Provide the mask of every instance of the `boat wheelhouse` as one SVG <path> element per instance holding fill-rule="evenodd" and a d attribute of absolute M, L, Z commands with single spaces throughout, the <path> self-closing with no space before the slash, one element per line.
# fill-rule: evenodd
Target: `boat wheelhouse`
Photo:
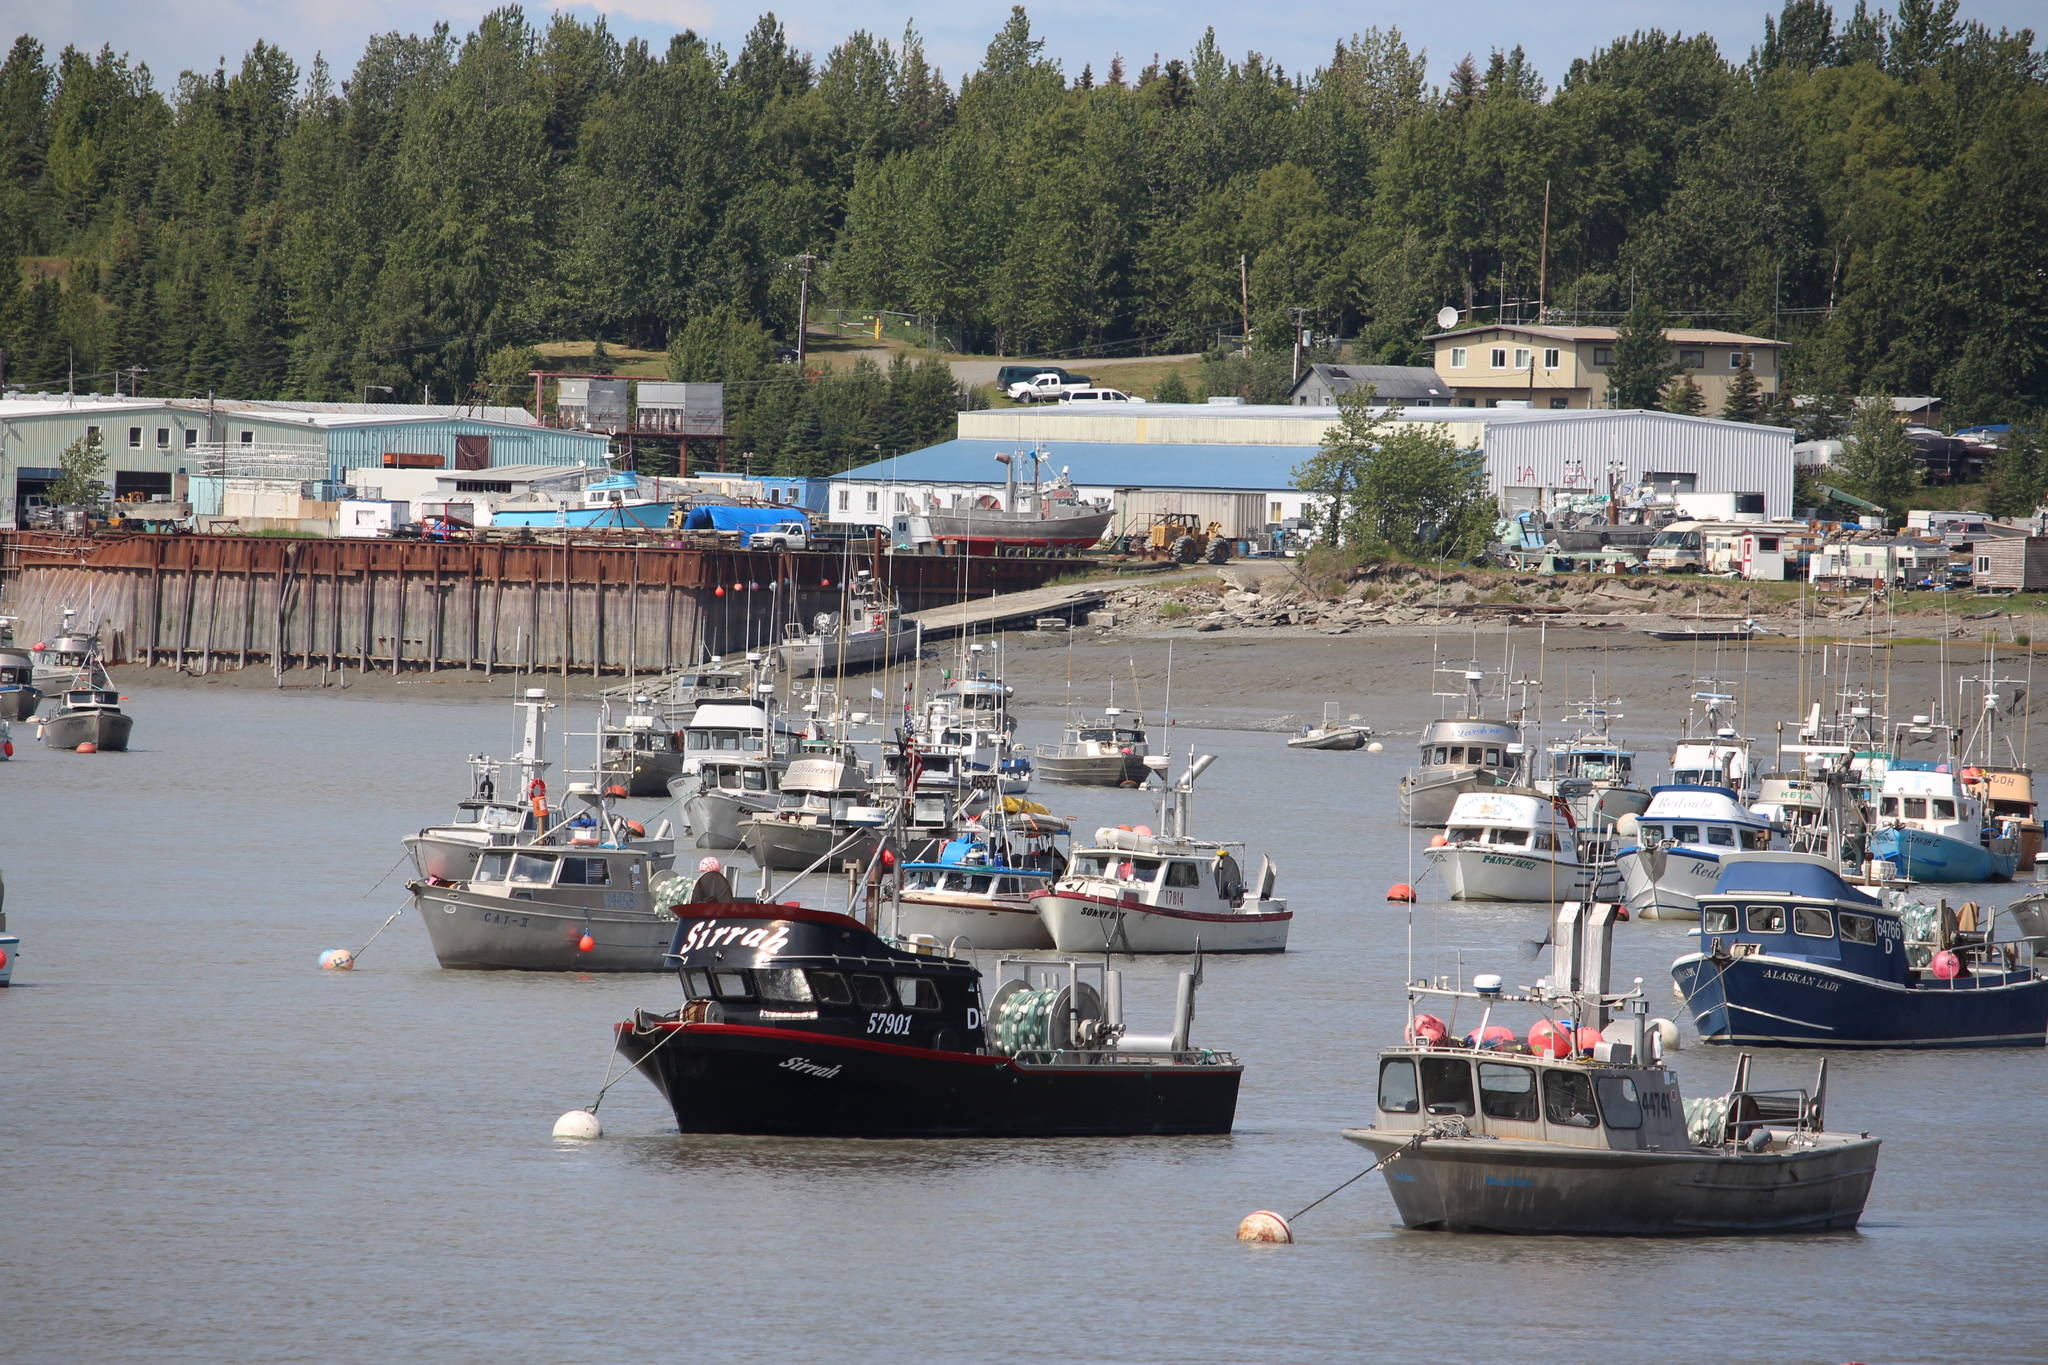
<path fill-rule="evenodd" d="M 1578 827 L 1597 832 L 1609 831 L 1623 815 L 1640 815 L 1650 799 L 1648 792 L 1636 784 L 1635 752 L 1616 743 L 1609 730 L 1617 715 L 1606 702 L 1595 701 L 1582 704 L 1578 709 L 1579 733 L 1551 744 L 1547 748 L 1548 774 L 1533 785 L 1539 790 L 1565 799 Z"/>
<path fill-rule="evenodd" d="M 1144 716 L 1108 706 L 1099 717 L 1068 724 L 1060 745 L 1039 745 L 1034 755 L 1035 770 L 1049 781 L 1066 784 L 1121 787 L 1143 786 L 1151 770 L 1147 767 L 1148 742 Z"/>
<path fill-rule="evenodd" d="M 1463 715 L 1428 722 L 1419 738 L 1417 767 L 1401 779 L 1398 794 L 1403 820 L 1414 827 L 1444 827 L 1459 796 L 1470 792 L 1491 790 L 1515 785 L 1525 759 L 1521 725 L 1509 720 L 1492 720 L 1483 716 L 1480 689 L 1486 674 L 1477 668 L 1439 668 L 1437 672 L 1459 674 L 1462 692 L 1438 691 L 1440 697 L 1463 696 Z"/>
<path fill-rule="evenodd" d="M 470 755 L 470 792 L 458 802 L 455 819 L 447 824 L 426 827 L 402 840 L 420 878 L 448 883 L 465 882 L 473 875 L 479 855 L 487 847 L 538 841 L 551 824 L 545 776 L 550 765 L 543 755 L 546 714 L 553 709 L 544 689 L 530 688 L 515 703 L 522 715 L 522 738 L 517 754 L 504 762 L 485 755 Z"/>
<path fill-rule="evenodd" d="M 787 765 L 783 760 L 754 754 L 702 757 L 695 773 L 674 777 L 668 785 L 668 793 L 682 804 L 685 820 L 697 847 L 708 849 L 736 849 L 742 847 L 741 823 L 750 817 L 781 808 L 787 801 L 779 789 Z"/>
<path fill-rule="evenodd" d="M 668 729 L 657 716 L 646 712 L 626 715 L 620 725 L 606 723 L 601 726 L 599 759 L 601 779 L 608 785 L 623 786 L 628 797 L 653 797 L 666 795 L 668 783 L 680 774 L 686 752 L 686 731 Z"/>
<path fill-rule="evenodd" d="M 793 677 L 826 677 L 849 671 L 885 665 L 918 654 L 922 640 L 922 626 L 904 619 L 894 594 L 867 570 L 859 570 L 847 587 L 841 611 L 817 613 L 808 631 L 793 623 L 786 628 L 781 654 Z"/>
<path fill-rule="evenodd" d="M 43 692 L 35 682 L 35 665 L 28 651 L 8 646 L 0 646 L 0 720 L 27 720 L 33 718 L 43 697 Z"/>
<path fill-rule="evenodd" d="M 1891 863 L 1898 875 L 1910 881 L 1961 883 L 2010 880 L 2017 867 L 2020 845 L 2017 821 L 1993 824 L 1982 797 L 1967 789 L 1961 776 L 1944 761 L 1896 759 L 1886 774 L 1877 802 L 1876 821 L 1868 842 L 1871 859 Z"/>
<path fill-rule="evenodd" d="M 706 759 L 742 756 L 765 757 L 779 756 L 786 744 L 776 731 L 770 710 L 757 700 L 730 702 L 707 702 L 698 706 L 683 730 L 682 775 L 694 774 Z"/>
<path fill-rule="evenodd" d="M 915 952 L 886 941 L 854 917 L 791 905 L 703 903 L 679 906 L 671 953 L 686 999 L 671 1013 L 640 1012 L 614 1029 L 617 1049 L 667 1098 L 682 1132 L 881 1138 L 1032 1137 L 1228 1133 L 1243 1069 L 1230 1054 L 1190 1046 L 1199 965 L 1182 975 L 1171 1033 L 1138 1035 L 1124 1023 L 1122 974 L 1099 962 L 1001 961 L 996 991 L 984 996 L 982 974 L 971 961 L 922 944 Z"/>
<path fill-rule="evenodd" d="M 1615 897 L 1619 883 L 1612 867 L 1598 865 L 1595 841 L 1583 839 L 1562 799 L 1526 788 L 1468 793 L 1457 797 L 1444 832 L 1424 850 L 1425 856 L 1441 873 L 1450 900 L 1542 903 Z"/>
<path fill-rule="evenodd" d="M 1624 824 L 1617 833 L 1623 841 L 1617 852 L 1625 899 L 1632 916 L 1645 919 L 1697 917 L 1699 898 L 1713 889 L 1725 862 L 1744 853 L 1771 848 L 1774 831 L 1768 819 L 1744 807 L 1734 789 L 1725 786 L 1668 784 L 1652 787 L 1649 805 L 1633 824 Z"/>
<path fill-rule="evenodd" d="M 1827 858 L 1777 851 L 1731 863 L 1701 907 L 1700 947 L 1676 959 L 1671 971 L 1704 1040 L 1715 1043 L 1826 1048 L 1891 1048 L 2041 1046 L 2048 1035 L 2048 982 L 2032 963 L 2033 947 L 1997 943 L 1993 924 L 1938 907 L 1891 907 L 1849 885 Z"/>

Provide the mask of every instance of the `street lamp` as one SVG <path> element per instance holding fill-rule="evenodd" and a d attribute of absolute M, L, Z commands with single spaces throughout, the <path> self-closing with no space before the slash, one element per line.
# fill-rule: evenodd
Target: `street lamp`
<path fill-rule="evenodd" d="M 394 388 L 388 386 L 364 385 L 362 401 L 367 404 L 369 400 L 368 396 L 369 392 L 377 392 L 389 395 L 395 392 Z"/>

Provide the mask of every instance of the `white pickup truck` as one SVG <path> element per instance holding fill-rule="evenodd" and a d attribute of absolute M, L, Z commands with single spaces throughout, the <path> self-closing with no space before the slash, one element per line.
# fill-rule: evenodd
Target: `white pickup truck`
<path fill-rule="evenodd" d="M 768 550 L 803 550 L 809 547 L 809 528 L 807 523 L 801 520 L 792 520 L 760 528 L 750 533 L 746 543 L 750 548 Z"/>
<path fill-rule="evenodd" d="M 1059 372 L 1047 371 L 1035 375 L 1027 380 L 1020 380 L 1008 386 L 1006 393 L 1014 402 L 1027 403 L 1058 401 L 1071 394 L 1085 390 L 1091 387 L 1084 381 L 1076 381 Z"/>

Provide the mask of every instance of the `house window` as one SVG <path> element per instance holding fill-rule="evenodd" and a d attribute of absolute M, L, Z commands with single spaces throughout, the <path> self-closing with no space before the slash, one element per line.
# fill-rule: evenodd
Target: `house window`
<path fill-rule="evenodd" d="M 908 498 L 903 492 L 898 492 L 893 495 L 895 513 L 902 513 L 910 510 L 910 503 Z"/>
<path fill-rule="evenodd" d="M 87 440 L 90 442 L 101 439 L 102 435 L 102 428 L 96 425 L 88 425 L 85 430 Z"/>
<path fill-rule="evenodd" d="M 1283 519 L 1283 506 L 1279 501 L 1269 502 L 1269 521 L 1278 522 Z"/>
<path fill-rule="evenodd" d="M 183 431 L 183 443 L 186 449 L 196 448 L 198 437 L 198 432 L 196 428 L 188 428 Z"/>
<path fill-rule="evenodd" d="M 837 506 L 839 511 L 846 511 L 849 507 L 849 491 L 843 488 L 837 492 Z"/>
<path fill-rule="evenodd" d="M 865 495 L 865 510 L 871 513 L 878 510 L 878 491 L 868 491 Z"/>
<path fill-rule="evenodd" d="M 170 445 L 170 428 L 157 428 L 155 445 L 160 449 L 168 449 Z"/>
<path fill-rule="evenodd" d="M 1492 348 L 1490 355 L 1490 367 L 1497 370 L 1507 368 L 1507 348 Z"/>
<path fill-rule="evenodd" d="M 1528 370 L 1531 366 L 1532 351 L 1525 347 L 1515 347 L 1514 352 L 1514 369 L 1519 370 Z"/>
<path fill-rule="evenodd" d="M 239 432 L 239 439 L 241 444 L 249 445 L 254 443 L 254 430 L 244 429 Z"/>
<path fill-rule="evenodd" d="M 1730 371 L 1739 370 L 1750 360 L 1746 352 L 1731 351 L 1728 356 L 1729 367 Z"/>
<path fill-rule="evenodd" d="M 1596 347 L 1593 352 L 1592 364 L 1597 367 L 1606 367 L 1613 365 L 1613 348 Z"/>
<path fill-rule="evenodd" d="M 1699 349 L 1680 349 L 1677 354 L 1679 366 L 1686 369 L 1699 369 L 1704 368 L 1704 351 Z"/>
<path fill-rule="evenodd" d="M 1552 409 L 1564 409 L 1569 407 L 1569 399 L 1566 397 L 1552 397 L 1549 404 Z"/>
<path fill-rule="evenodd" d="M 1543 365 L 1546 370 L 1555 370 L 1561 367 L 1561 350 L 1557 348 L 1545 348 L 1543 355 Z"/>
<path fill-rule="evenodd" d="M 143 429 L 138 426 L 129 428 L 128 437 L 128 446 L 132 449 L 140 449 L 143 443 Z"/>
<path fill-rule="evenodd" d="M 1980 574 L 1989 573 L 1992 567 L 1990 555 L 1976 555 L 1975 560 L 1975 567 L 1974 572 Z"/>
<path fill-rule="evenodd" d="M 1451 347 L 1449 364 L 1451 368 L 1461 369 L 1466 367 L 1468 355 L 1467 347 Z"/>

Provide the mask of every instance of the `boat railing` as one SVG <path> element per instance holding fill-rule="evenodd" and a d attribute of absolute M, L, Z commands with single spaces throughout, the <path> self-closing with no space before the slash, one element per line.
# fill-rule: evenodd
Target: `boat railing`
<path fill-rule="evenodd" d="M 1024 1066 L 1130 1065 L 1135 1064 L 1156 1065 L 1163 1059 L 1175 1065 L 1236 1066 L 1240 1064 L 1236 1054 L 1224 1050 L 1191 1047 L 1177 1050 L 1136 1048 L 1127 1050 L 1116 1048 L 1079 1049 L 1024 1049 L 1010 1055 L 1011 1059 Z"/>

